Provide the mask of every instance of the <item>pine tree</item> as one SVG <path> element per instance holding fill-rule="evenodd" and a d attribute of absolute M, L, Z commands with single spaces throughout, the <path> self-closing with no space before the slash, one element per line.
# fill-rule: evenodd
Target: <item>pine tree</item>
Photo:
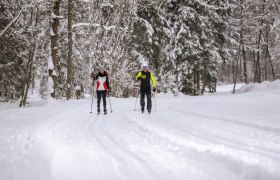
<path fill-rule="evenodd" d="M 50 49 L 51 53 L 49 58 L 50 58 L 48 63 L 49 65 L 49 74 L 52 79 L 53 87 L 51 94 L 52 98 L 61 98 L 62 94 L 62 90 L 61 69 L 62 69 L 60 59 L 58 56 L 59 44 L 58 46 L 59 30 L 59 22 L 61 18 L 60 13 L 60 8 L 62 0 L 54 0 L 53 5 L 50 25 L 51 23 L 50 32 L 51 40 L 50 45 Z"/>
<path fill-rule="evenodd" d="M 168 77 L 172 70 L 171 66 L 172 66 L 171 58 L 170 47 L 172 40 L 171 32 L 166 19 L 164 10 L 160 8 L 165 4 L 159 4 L 153 1 L 140 1 L 137 7 L 137 12 L 134 17 L 133 28 L 132 36 L 130 41 L 131 51 L 130 50 L 131 56 L 137 65 L 139 70 L 141 62 L 148 62 L 151 70 L 154 72 L 157 77 L 159 82 L 167 81 Z M 159 85 L 163 88 L 165 88 L 164 84 Z"/>
<path fill-rule="evenodd" d="M 22 19 L 23 7 L 24 4 L 21 2 L 11 2 L 6 0 L 0 1 L 0 34 L 1 32 L 0 39 L 0 99 L 1 102 L 6 102 L 12 100 L 16 100 L 20 98 L 19 92 L 22 87 L 21 86 L 22 75 L 24 74 L 24 69 L 26 65 L 24 52 L 28 49 L 25 45 L 25 41 L 24 37 L 20 35 L 17 31 L 22 27 L 17 24 L 20 24 Z"/>
<path fill-rule="evenodd" d="M 227 24 L 226 20 L 229 15 L 229 5 L 227 2 L 219 1 L 179 1 L 173 0 L 166 6 L 169 17 L 170 25 L 172 29 L 174 40 L 174 55 L 175 59 L 174 64 L 176 79 L 175 81 L 179 90 L 187 94 L 197 95 L 204 91 L 206 84 L 210 84 L 211 81 L 215 82 L 217 78 L 217 73 L 221 64 L 227 55 L 225 48 Z M 200 84 L 204 84 L 202 88 Z"/>

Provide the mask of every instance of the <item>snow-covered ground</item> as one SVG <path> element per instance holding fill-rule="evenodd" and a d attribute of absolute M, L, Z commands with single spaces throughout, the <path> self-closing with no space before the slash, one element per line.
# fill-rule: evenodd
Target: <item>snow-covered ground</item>
<path fill-rule="evenodd" d="M 47 103 L 43 101 L 31 101 L 29 107 L 19 109 L 13 104 L 0 105 L 0 180 L 7 180 L 133 180 L 211 180 L 280 180 L 280 79 L 272 83 L 266 82 L 259 85 L 254 84 L 241 87 L 235 95 L 231 95 L 232 86 L 222 86 L 218 88 L 218 93 L 195 97 L 180 95 L 176 97 L 170 94 L 160 94 L 156 96 L 156 109 L 150 114 L 141 114 L 138 105 L 136 113 L 134 110 L 135 98 L 121 99 L 111 98 L 113 111 L 107 115 L 90 114 L 91 98 L 59 102 L 51 101 Z"/>

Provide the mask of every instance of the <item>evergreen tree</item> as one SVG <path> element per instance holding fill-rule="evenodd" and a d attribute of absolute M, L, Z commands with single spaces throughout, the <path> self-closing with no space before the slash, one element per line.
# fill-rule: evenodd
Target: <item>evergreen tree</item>
<path fill-rule="evenodd" d="M 12 99 L 17 100 L 19 97 L 19 91 L 21 88 L 21 79 L 24 72 L 24 68 L 26 67 L 26 63 L 24 61 L 25 56 L 23 52 L 27 50 L 27 48 L 25 45 L 25 39 L 16 31 L 20 28 L 17 23 L 21 21 L 20 16 L 22 16 L 22 10 L 23 2 L 10 2 L 5 0 L 0 2 L 0 30 L 1 34 L 0 39 L 0 102 L 6 102 Z M 15 20 L 13 24 L 10 23 Z M 19 18 L 15 18 L 19 15 Z"/>
<path fill-rule="evenodd" d="M 50 94 L 56 99 L 65 98 L 68 94 L 68 99 L 72 98 L 76 86 L 83 86 L 86 92 L 91 91 L 92 83 L 90 75 L 98 66 L 102 66 L 109 72 L 114 96 L 125 97 L 138 94 L 137 83 L 135 83 L 135 73 L 139 71 L 141 62 L 146 61 L 157 78 L 158 86 L 160 91 L 182 92 L 191 95 L 200 95 L 206 90 L 214 92 L 217 79 L 229 82 L 232 78 L 237 81 L 258 82 L 279 78 L 280 37 L 279 2 L 274 0 L 174 0 L 111 0 L 89 1 L 73 1 L 72 17 L 69 17 L 68 2 L 59 0 L 51 1 L 43 0 L 37 1 L 25 0 L 1 0 L 0 5 L 0 101 L 17 100 L 21 96 L 23 106 L 31 93 L 39 93 L 42 98 L 48 98 Z M 69 60 L 73 61 L 69 67 Z"/>
<path fill-rule="evenodd" d="M 205 86 L 216 79 L 217 79 L 217 73 L 221 64 L 227 55 L 225 48 L 227 24 L 226 20 L 229 14 L 229 4 L 225 1 L 179 1 L 173 0 L 167 7 L 167 11 L 169 15 L 169 19 L 174 35 L 174 41 L 175 45 L 174 48 L 175 58 L 176 80 L 179 90 L 187 94 L 191 94 L 195 95 L 200 94 L 204 90 Z M 200 88 L 203 83 L 202 89 Z"/>

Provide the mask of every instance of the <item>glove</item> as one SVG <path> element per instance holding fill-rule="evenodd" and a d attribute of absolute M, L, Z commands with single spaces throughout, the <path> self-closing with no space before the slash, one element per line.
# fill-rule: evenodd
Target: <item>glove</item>
<path fill-rule="evenodd" d="M 153 88 L 153 92 L 156 92 L 156 88 Z"/>
<path fill-rule="evenodd" d="M 136 80 L 140 80 L 140 77 L 137 77 Z"/>
<path fill-rule="evenodd" d="M 109 95 L 111 92 L 111 90 L 109 88 L 107 92 Z"/>

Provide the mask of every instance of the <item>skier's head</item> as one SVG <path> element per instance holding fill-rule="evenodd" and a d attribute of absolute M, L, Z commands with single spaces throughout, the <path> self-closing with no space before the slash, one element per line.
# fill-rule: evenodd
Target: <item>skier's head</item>
<path fill-rule="evenodd" d="M 142 67 L 144 71 L 148 71 L 148 67 L 147 63 L 142 63 Z"/>
<path fill-rule="evenodd" d="M 105 71 L 103 67 L 99 67 L 99 72 L 103 74 Z"/>

